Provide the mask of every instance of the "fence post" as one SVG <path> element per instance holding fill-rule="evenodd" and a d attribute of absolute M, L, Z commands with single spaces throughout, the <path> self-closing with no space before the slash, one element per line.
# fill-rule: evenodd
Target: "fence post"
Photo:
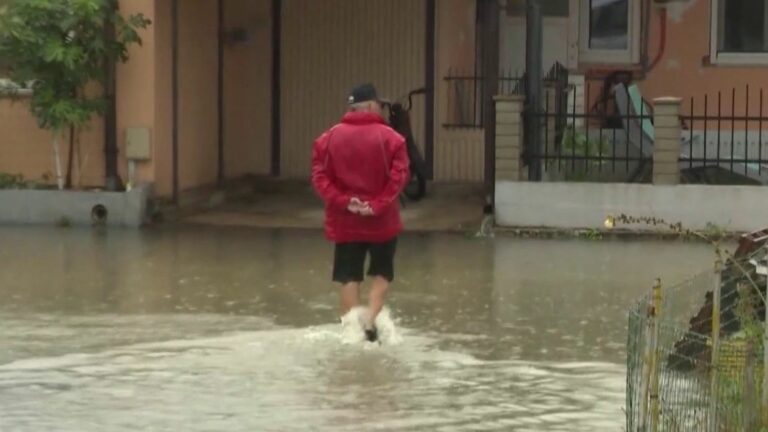
<path fill-rule="evenodd" d="M 658 403 L 659 385 L 659 377 L 658 370 L 659 354 L 658 349 L 659 323 L 661 307 L 661 283 L 660 279 L 656 279 L 652 291 L 652 295 L 648 307 L 646 316 L 647 322 L 645 352 L 643 357 L 643 366 L 641 388 L 641 411 L 640 415 L 641 423 L 641 430 L 646 431 L 649 429 L 649 414 L 650 416 L 650 430 L 655 431 L 657 430 L 660 411 Z"/>
<path fill-rule="evenodd" d="M 566 113 L 557 105 L 561 98 L 559 94 L 561 90 L 559 84 L 546 83 L 544 87 L 543 92 L 543 108 L 541 112 L 540 120 L 543 127 L 543 134 L 539 135 L 540 144 L 539 149 L 541 156 L 553 156 L 558 154 L 560 144 L 557 139 L 558 126 L 558 122 L 562 119 L 566 117 Z M 532 163 L 536 163 L 540 170 L 540 180 L 545 181 L 564 181 L 564 175 L 558 168 L 557 164 L 550 162 L 553 160 L 546 157 L 535 158 Z M 538 118 L 534 114 L 534 118 Z"/>
<path fill-rule="evenodd" d="M 761 414 L 762 426 L 768 425 L 768 300 L 763 303 L 765 309 L 763 333 L 763 360 L 761 406 L 760 404 Z M 764 299 L 768 296 L 768 278 L 767 283 Z M 766 262 L 766 266 L 768 266 L 768 262 Z"/>
<path fill-rule="evenodd" d="M 524 97 L 517 95 L 495 96 L 496 110 L 496 157 L 495 161 L 496 171 L 496 180 L 519 181 L 524 179 L 521 159 L 523 144 L 523 129 L 522 122 Z"/>
<path fill-rule="evenodd" d="M 663 97 L 654 99 L 654 115 L 653 184 L 668 185 L 674 185 L 679 183 L 680 176 L 679 161 L 681 146 L 681 127 L 680 120 L 681 102 L 680 98 Z"/>
<path fill-rule="evenodd" d="M 756 374 L 756 367 L 755 347 L 752 340 L 747 339 L 744 352 L 745 354 L 745 365 L 740 378 L 743 384 L 742 401 L 742 426 L 744 430 L 751 431 L 759 430 L 758 421 L 759 417 L 757 414 L 757 402 L 759 398 L 757 395 L 755 382 Z"/>
<path fill-rule="evenodd" d="M 715 263 L 714 280 L 712 299 L 711 342 L 710 383 L 710 399 L 709 403 L 710 417 L 710 430 L 714 432 L 718 430 L 718 374 L 720 343 L 720 329 L 721 295 L 722 261 L 718 258 Z"/>
<path fill-rule="evenodd" d="M 656 279 L 653 289 L 653 313 L 652 354 L 650 390 L 651 416 L 651 432 L 657 432 L 659 423 L 660 413 L 659 388 L 660 368 L 659 336 L 660 332 L 660 324 L 662 308 L 662 288 L 660 279 Z"/>

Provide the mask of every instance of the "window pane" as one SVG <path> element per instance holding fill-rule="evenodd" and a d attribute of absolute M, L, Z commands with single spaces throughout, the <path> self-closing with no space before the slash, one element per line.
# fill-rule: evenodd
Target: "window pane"
<path fill-rule="evenodd" d="M 768 51 L 766 44 L 766 9 L 764 0 L 720 0 L 719 23 L 720 33 L 720 51 L 731 52 L 764 52 Z"/>
<path fill-rule="evenodd" d="M 541 6 L 542 16 L 551 17 L 569 17 L 569 0 L 540 0 L 539 3 Z M 526 0 L 507 0 L 507 14 L 510 16 L 520 17 L 526 15 Z"/>
<path fill-rule="evenodd" d="M 590 4 L 589 27 L 589 48 L 594 49 L 617 50 L 624 50 L 628 49 L 629 29 L 629 0 L 589 0 Z"/>

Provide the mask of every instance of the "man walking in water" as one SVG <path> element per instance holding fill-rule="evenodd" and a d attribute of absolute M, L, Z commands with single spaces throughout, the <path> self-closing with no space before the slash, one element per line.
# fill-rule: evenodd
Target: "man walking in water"
<path fill-rule="evenodd" d="M 314 141 L 312 157 L 312 185 L 325 204 L 325 236 L 335 244 L 333 271 L 333 281 L 341 284 L 341 316 L 359 304 L 359 290 L 364 278 L 365 258 L 370 254 L 370 262 L 367 273 L 373 280 L 369 295 L 369 315 L 365 318 L 364 327 L 366 338 L 373 342 L 379 337 L 374 322 L 384 304 L 386 294 L 394 275 L 394 258 L 398 234 L 403 230 L 398 199 L 409 177 L 409 162 L 404 138 L 388 126 L 382 115 L 382 107 L 374 86 L 368 83 L 354 88 L 348 98 L 349 109 L 338 124 L 332 127 Z"/>

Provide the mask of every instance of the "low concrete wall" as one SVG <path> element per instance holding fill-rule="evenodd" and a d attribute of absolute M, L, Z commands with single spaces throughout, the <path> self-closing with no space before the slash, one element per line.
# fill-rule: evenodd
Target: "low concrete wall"
<path fill-rule="evenodd" d="M 507 227 L 586 229 L 603 229 L 606 216 L 624 214 L 635 216 L 659 217 L 671 223 L 682 222 L 685 227 L 691 229 L 705 229 L 709 223 L 732 232 L 745 232 L 764 228 L 768 223 L 768 188 L 753 186 L 669 185 L 602 183 L 542 183 L 499 181 L 496 185 L 495 221 L 498 226 Z M 618 227 L 642 230 L 652 230 L 653 226 Z"/>
<path fill-rule="evenodd" d="M 95 207 L 101 205 L 107 210 L 104 223 L 109 226 L 139 227 L 148 221 L 148 203 L 151 192 L 151 186 L 140 186 L 128 192 L 79 191 L 37 190 L 0 190 L 0 224 L 36 224 L 51 225 L 65 223 L 77 226 L 89 226 L 94 224 L 92 213 Z"/>

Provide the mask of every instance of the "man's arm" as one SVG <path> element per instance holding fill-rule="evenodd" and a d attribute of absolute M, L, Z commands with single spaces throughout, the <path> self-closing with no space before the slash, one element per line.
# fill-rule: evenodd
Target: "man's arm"
<path fill-rule="evenodd" d="M 390 206 L 398 197 L 404 188 L 408 181 L 410 176 L 409 167 L 409 161 L 405 141 L 401 136 L 395 135 L 396 137 L 394 157 L 391 163 L 388 182 L 381 194 L 370 202 L 370 208 L 374 215 L 380 214 Z"/>
<path fill-rule="evenodd" d="M 323 200 L 325 202 L 335 207 L 346 210 L 349 205 L 351 197 L 341 192 L 334 183 L 335 176 L 333 172 L 333 168 L 329 165 L 328 142 L 328 134 L 326 133 L 319 137 L 313 145 L 312 162 L 312 173 L 311 178 L 314 189 Z"/>

